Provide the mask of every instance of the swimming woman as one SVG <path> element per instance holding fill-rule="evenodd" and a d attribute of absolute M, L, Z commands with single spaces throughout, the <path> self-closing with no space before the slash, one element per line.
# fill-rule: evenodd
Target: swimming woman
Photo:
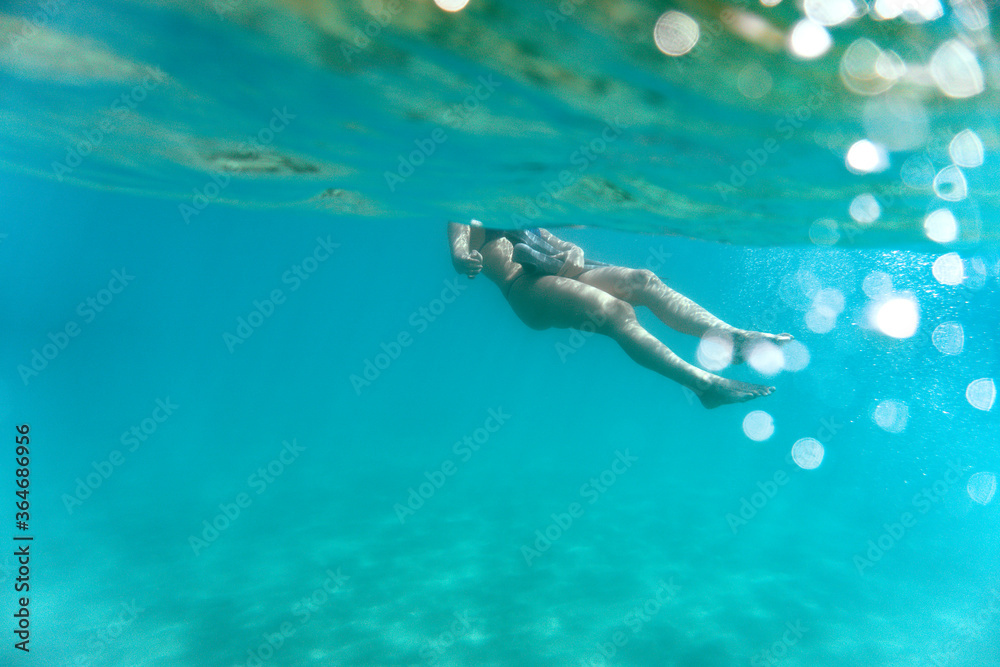
<path fill-rule="evenodd" d="M 753 345 L 763 340 L 779 344 L 792 339 L 789 334 L 772 334 L 738 329 L 722 321 L 691 300 L 668 287 L 652 271 L 613 266 L 586 260 L 580 247 L 556 237 L 544 229 L 524 230 L 487 229 L 475 220 L 471 225 L 449 223 L 448 229 L 453 265 L 458 272 L 472 278 L 482 272 L 498 286 L 517 316 L 532 329 L 592 327 L 593 331 L 614 339 L 634 361 L 692 390 L 707 409 L 771 394 L 775 387 L 742 382 L 715 375 L 685 362 L 638 323 L 633 307 L 646 306 L 663 322 L 679 332 L 701 337 L 708 333 L 730 340 L 733 346 L 733 363 L 741 363 Z"/>

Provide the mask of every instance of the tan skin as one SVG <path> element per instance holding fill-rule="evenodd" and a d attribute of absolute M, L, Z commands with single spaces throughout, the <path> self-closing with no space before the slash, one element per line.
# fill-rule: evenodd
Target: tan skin
<path fill-rule="evenodd" d="M 734 363 L 740 363 L 751 345 L 762 340 L 783 343 L 793 338 L 787 334 L 772 334 L 737 329 L 717 318 L 696 303 L 667 286 L 650 270 L 611 266 L 584 269 L 584 252 L 577 246 L 554 236 L 546 230 L 540 230 L 541 237 L 558 250 L 565 263 L 559 275 L 542 275 L 528 272 L 512 259 L 513 246 L 507 238 L 499 238 L 485 244 L 485 233 L 482 227 L 449 223 L 449 237 L 453 263 L 457 271 L 472 278 L 482 272 L 500 288 L 517 316 L 529 327 L 540 330 L 552 327 L 591 330 L 612 338 L 637 363 L 691 389 L 708 409 L 771 394 L 773 387 L 726 379 L 685 362 L 637 322 L 634 307 L 646 306 L 664 323 L 682 333 L 700 337 L 709 332 L 732 338 L 734 348 Z"/>

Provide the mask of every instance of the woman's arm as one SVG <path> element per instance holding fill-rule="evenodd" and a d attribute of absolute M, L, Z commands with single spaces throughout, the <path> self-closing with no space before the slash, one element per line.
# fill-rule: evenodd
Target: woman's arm
<path fill-rule="evenodd" d="M 574 278 L 584 271 L 584 254 L 582 249 L 570 242 L 558 238 L 544 229 L 539 229 L 539 233 L 543 240 L 550 244 L 558 251 L 557 257 L 566 260 L 558 275 Z"/>
<path fill-rule="evenodd" d="M 560 251 L 567 251 L 578 250 L 582 253 L 582 249 L 570 242 L 560 239 L 549 232 L 545 229 L 539 229 L 539 234 L 542 238 L 544 240 L 555 248 Z"/>
<path fill-rule="evenodd" d="M 467 275 L 470 279 L 475 277 L 482 269 L 482 257 L 479 252 L 470 250 L 471 226 L 448 222 L 448 232 L 453 265 L 457 272 Z"/>

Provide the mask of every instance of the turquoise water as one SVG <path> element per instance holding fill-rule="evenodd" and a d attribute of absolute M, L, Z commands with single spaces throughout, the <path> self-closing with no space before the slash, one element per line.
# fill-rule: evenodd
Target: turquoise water
<path fill-rule="evenodd" d="M 997 337 L 996 146 L 989 114 L 995 73 L 984 55 L 985 92 L 966 100 L 904 87 L 930 119 L 918 142 L 891 152 L 884 172 L 853 175 L 843 164 L 849 146 L 864 135 L 864 96 L 847 91 L 837 72 L 846 44 L 874 29 L 867 19 L 830 30 L 838 42 L 829 56 L 807 62 L 723 36 L 676 63 L 654 50 L 651 28 L 664 6 L 585 3 L 551 29 L 546 9 L 474 2 L 448 17 L 429 3 L 407 4 L 350 64 L 341 48 L 368 19 L 359 5 L 234 3 L 222 15 L 197 3 L 59 5 L 45 29 L 13 50 L 11 39 L 39 6 L 7 9 L 1 64 L 3 341 L 0 415 L 10 438 L 1 471 L 14 493 L 14 425 L 31 425 L 31 530 L 17 531 L 11 506 L 1 535 L 31 534 L 30 654 L 14 649 L 17 562 L 0 557 L 5 665 L 802 665 L 999 665 L 998 500 Z M 519 322 L 491 282 L 456 276 L 448 256 L 443 221 L 474 217 L 503 224 L 536 203 L 541 225 L 581 224 L 557 232 L 603 261 L 653 269 L 670 285 L 738 327 L 795 334 L 782 371 L 765 375 L 767 361 L 718 371 L 727 377 L 775 385 L 773 396 L 708 411 L 679 386 L 635 365 L 609 340 L 564 330 L 532 331 Z M 926 160 L 935 174 L 950 165 L 949 143 L 965 127 L 977 132 L 986 153 L 982 166 L 963 168 L 969 194 L 960 200 L 915 173 Z M 930 54 L 954 27 L 952 17 L 882 35 L 907 59 Z M 726 200 L 714 185 L 774 136 L 783 145 Z M 831 98 L 787 140 L 777 125 L 814 85 L 831 87 Z M 608 125 L 607 146 L 548 204 L 541 194 Z M 754 58 L 773 74 L 770 92 L 752 100 L 733 85 Z M 697 360 L 699 345 L 640 311 L 639 320 L 686 360 Z M 105 118 L 116 122 L 69 173 L 52 167 Z M 394 190 L 384 175 L 428 139 L 436 150 Z M 952 210 L 958 238 L 938 244 L 924 230 L 929 211 Z M 458 104 L 491 75 L 502 84 L 465 117 L 446 116 Z M 849 205 L 866 192 L 881 202 L 877 221 L 852 219 Z M 774 433 L 760 442 L 747 416 L 757 411 Z M 166 74 L 136 100 L 148 64 Z M 798 10 L 779 4 L 770 20 L 783 27 Z M 707 25 L 712 6 L 679 7 Z M 810 445 L 824 457 L 815 469 L 799 454 Z M 137 106 L 126 115 L 110 105 L 123 94 Z M 891 299 L 915 305 L 892 316 Z"/>

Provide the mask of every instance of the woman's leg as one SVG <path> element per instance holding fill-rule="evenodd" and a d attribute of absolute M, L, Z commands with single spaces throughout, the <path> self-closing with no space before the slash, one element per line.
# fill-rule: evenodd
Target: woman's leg
<path fill-rule="evenodd" d="M 750 344 L 763 339 L 778 343 L 792 339 L 789 334 L 774 334 L 744 330 L 732 326 L 713 315 L 694 301 L 665 285 L 653 272 L 643 269 L 633 269 L 622 267 L 602 267 L 588 270 L 576 279 L 593 286 L 635 306 L 646 306 L 662 321 L 679 332 L 699 337 L 712 330 L 732 338 L 734 345 L 734 363 L 742 362 L 744 354 Z"/>
<path fill-rule="evenodd" d="M 556 276 L 525 276 L 516 282 L 507 296 L 515 312 L 527 325 L 537 329 L 552 327 L 585 329 L 590 328 L 615 340 L 634 361 L 689 388 L 697 394 L 705 406 L 710 408 L 727 403 L 744 401 L 771 393 L 774 388 L 726 379 L 698 368 L 684 361 L 642 327 L 635 318 L 635 311 L 629 303 L 595 287 L 578 281 Z"/>

